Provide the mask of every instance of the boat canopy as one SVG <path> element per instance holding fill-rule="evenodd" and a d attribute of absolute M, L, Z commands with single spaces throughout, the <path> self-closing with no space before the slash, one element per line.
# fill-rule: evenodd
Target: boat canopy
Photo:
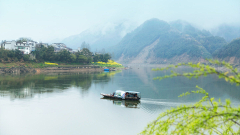
<path fill-rule="evenodd" d="M 116 90 L 115 92 L 115 96 L 118 97 L 123 97 L 124 96 L 126 92 L 121 90 Z"/>
<path fill-rule="evenodd" d="M 131 91 L 126 91 L 124 92 L 135 94 L 139 94 L 141 92 Z"/>
<path fill-rule="evenodd" d="M 141 99 L 141 95 L 140 92 L 132 91 L 128 91 L 116 90 L 114 96 L 117 97 L 124 99 L 125 99 L 125 94 L 128 93 L 132 95 L 137 94 L 139 98 L 140 97 Z"/>

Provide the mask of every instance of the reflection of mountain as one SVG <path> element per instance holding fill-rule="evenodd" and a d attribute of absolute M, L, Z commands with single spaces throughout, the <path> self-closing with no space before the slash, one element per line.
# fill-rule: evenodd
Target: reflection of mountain
<path fill-rule="evenodd" d="M 200 99 L 203 95 L 197 94 L 188 96 L 180 98 L 178 98 L 179 95 L 188 91 L 197 90 L 196 85 L 197 85 L 203 88 L 208 92 L 209 92 L 210 96 L 215 97 L 215 99 L 222 98 L 235 98 L 240 101 L 239 94 L 240 96 L 240 87 L 235 86 L 228 83 L 214 75 L 210 75 L 206 77 L 201 77 L 198 79 L 194 78 L 190 79 L 183 77 L 178 77 L 166 79 L 160 80 L 162 81 L 157 80 L 153 80 L 154 77 L 160 76 L 164 76 L 171 73 L 168 71 L 160 71 L 156 72 L 152 71 L 150 67 L 138 66 L 137 68 L 133 68 L 129 70 L 122 72 L 122 75 L 117 77 L 115 81 L 117 81 L 121 88 L 121 89 L 126 91 L 129 90 L 137 91 L 141 92 L 141 98 L 158 99 L 168 99 L 192 101 L 196 101 Z M 192 69 L 182 68 L 174 69 L 178 72 L 188 72 Z"/>
<path fill-rule="evenodd" d="M 10 75 L 1 75 L 0 78 L 0 96 L 10 96 L 12 99 L 17 98 L 25 98 L 29 97 L 30 98 L 35 94 L 39 94 L 55 92 L 60 92 L 71 87 L 76 87 L 80 88 L 83 93 L 87 92 L 90 87 L 91 87 L 92 83 L 105 83 L 110 81 L 112 76 L 117 72 L 112 72 L 110 73 L 98 73 L 86 74 L 82 73 L 60 74 L 54 74 L 50 75 L 44 74 L 36 75 L 30 74 L 14 76 Z"/>

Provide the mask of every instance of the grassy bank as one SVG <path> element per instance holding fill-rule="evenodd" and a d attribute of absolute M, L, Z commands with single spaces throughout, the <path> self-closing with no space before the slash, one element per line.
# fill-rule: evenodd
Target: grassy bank
<path fill-rule="evenodd" d="M 62 63 L 58 63 L 58 65 L 53 65 L 45 64 L 44 62 L 40 63 L 32 62 L 14 62 L 12 63 L 0 63 L 0 67 L 10 68 L 13 67 L 20 67 L 22 66 L 34 68 L 39 68 L 54 67 L 68 67 L 75 66 L 79 66 L 88 65 L 86 64 L 81 64 L 83 65 L 77 64 L 70 64 Z"/>

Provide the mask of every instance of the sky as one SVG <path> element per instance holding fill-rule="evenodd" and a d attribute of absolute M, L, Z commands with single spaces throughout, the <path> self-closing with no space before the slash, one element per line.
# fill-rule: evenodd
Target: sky
<path fill-rule="evenodd" d="M 180 19 L 191 23 L 197 26 L 208 30 L 222 24 L 240 25 L 240 0 L 88 0 L 13 0 L 0 0 L 0 40 L 15 40 L 21 37 L 28 37 L 36 41 L 48 42 L 57 39 L 62 39 L 74 35 L 79 34 L 85 30 L 100 24 L 112 23 L 127 21 L 133 23 L 137 26 L 149 19 L 153 18 L 157 18 L 168 22 Z"/>

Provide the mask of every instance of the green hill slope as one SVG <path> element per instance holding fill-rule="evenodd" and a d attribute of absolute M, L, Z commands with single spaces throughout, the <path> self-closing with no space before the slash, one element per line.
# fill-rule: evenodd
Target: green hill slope
<path fill-rule="evenodd" d="M 228 62 L 228 58 L 230 61 L 230 57 L 234 57 L 238 59 L 240 58 L 240 38 L 239 38 L 237 39 L 236 39 L 232 41 L 231 42 L 220 49 L 218 50 L 213 54 L 214 58 L 218 58 L 223 60 L 227 60 Z"/>
<path fill-rule="evenodd" d="M 140 26 L 132 32 L 127 34 L 120 42 L 118 45 L 114 46 L 115 53 L 115 57 L 117 58 L 121 57 L 122 54 L 127 57 L 133 57 L 137 56 L 140 51 L 146 46 L 150 44 L 156 40 L 159 36 L 163 36 L 166 32 L 170 30 L 170 26 L 167 22 L 161 21 L 157 19 L 152 19 L 145 22 Z"/>
<path fill-rule="evenodd" d="M 153 51 L 156 57 L 165 58 L 169 59 L 175 57 L 175 56 L 179 56 L 185 54 L 192 58 L 211 58 L 211 54 L 207 51 L 205 47 L 203 46 L 196 40 L 190 36 L 174 31 L 170 31 L 163 36 L 158 38 L 161 40 L 158 43 L 154 48 Z"/>
<path fill-rule="evenodd" d="M 227 43 L 224 38 L 216 36 L 212 36 L 208 37 L 204 37 L 196 39 L 209 51 L 209 53 L 213 54 L 215 51 L 221 48 L 225 45 L 227 44 Z"/>
<path fill-rule="evenodd" d="M 177 20 L 177 21 L 170 22 L 171 27 L 172 27 L 185 34 L 189 35 L 194 38 L 198 41 L 206 48 L 208 52 L 212 54 L 213 52 L 227 44 L 227 43 L 223 37 L 214 36 L 208 31 L 204 30 L 200 30 L 194 27 L 189 23 L 181 20 Z"/>

